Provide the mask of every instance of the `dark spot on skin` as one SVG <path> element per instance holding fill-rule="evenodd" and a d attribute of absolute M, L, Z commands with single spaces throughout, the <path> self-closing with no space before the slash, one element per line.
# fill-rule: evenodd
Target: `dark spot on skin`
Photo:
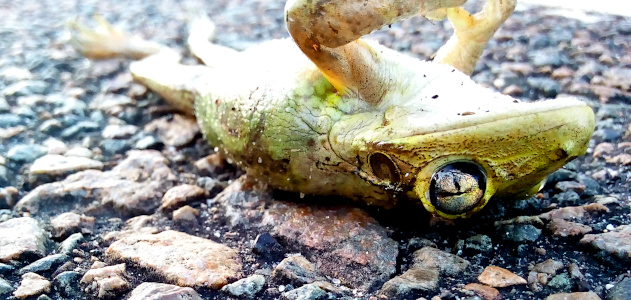
<path fill-rule="evenodd" d="M 438 95 L 434 95 L 433 94 L 432 99 L 436 99 L 440 96 Z"/>
<path fill-rule="evenodd" d="M 465 112 L 461 114 L 464 116 L 473 115 L 476 113 L 472 112 Z"/>
<path fill-rule="evenodd" d="M 234 107 L 232 107 L 231 110 L 234 111 L 237 109 Z"/>
<path fill-rule="evenodd" d="M 325 157 L 325 161 L 328 162 L 330 162 L 331 158 L 329 157 Z"/>
<path fill-rule="evenodd" d="M 315 145 L 315 140 L 313 139 L 309 139 L 307 143 L 307 146 L 310 147 L 314 147 Z"/>
<path fill-rule="evenodd" d="M 215 102 L 215 103 L 218 107 L 221 103 L 221 100 L 220 99 L 216 99 Z"/>
<path fill-rule="evenodd" d="M 568 154 L 566 150 L 561 148 L 560 148 L 556 151 L 557 157 L 558 155 L 560 159 L 564 159 L 568 157 Z"/>

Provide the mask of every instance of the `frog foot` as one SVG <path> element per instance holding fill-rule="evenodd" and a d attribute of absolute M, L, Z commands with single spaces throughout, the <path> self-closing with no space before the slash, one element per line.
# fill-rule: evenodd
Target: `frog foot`
<path fill-rule="evenodd" d="M 448 8 L 448 17 L 454 28 L 455 34 L 460 40 L 470 42 L 487 43 L 503 22 L 512 14 L 515 8 L 517 0 L 488 0 L 483 9 L 483 10 L 473 15 L 468 12 L 462 7 Z"/>
<path fill-rule="evenodd" d="M 71 33 L 71 37 L 69 43 L 86 57 L 93 59 L 105 59 L 117 57 L 125 57 L 137 60 L 157 53 L 163 51 L 165 47 L 156 43 L 129 36 L 125 33 L 114 28 L 100 16 L 95 16 L 98 26 L 92 29 L 73 21 L 69 22 L 68 26 Z"/>

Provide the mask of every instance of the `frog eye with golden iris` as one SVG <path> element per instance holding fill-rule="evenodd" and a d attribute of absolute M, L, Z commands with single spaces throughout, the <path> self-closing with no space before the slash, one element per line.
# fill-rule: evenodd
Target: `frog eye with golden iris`
<path fill-rule="evenodd" d="M 485 194 L 486 186 L 486 176 L 482 169 L 473 163 L 465 162 L 455 162 L 439 168 L 432 176 L 428 193 L 430 202 L 440 211 L 447 214 L 456 215 L 468 212 L 478 206 Z"/>

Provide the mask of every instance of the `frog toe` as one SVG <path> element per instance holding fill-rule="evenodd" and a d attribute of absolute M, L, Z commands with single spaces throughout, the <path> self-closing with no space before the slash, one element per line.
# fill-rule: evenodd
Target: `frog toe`
<path fill-rule="evenodd" d="M 132 37 L 123 32 L 116 29 L 101 17 L 95 16 L 98 26 L 94 28 L 90 28 L 74 21 L 69 22 L 68 26 L 71 36 L 69 42 L 74 48 L 87 58 L 96 59 L 105 59 L 117 57 L 126 57 L 134 59 L 140 59 L 158 52 L 164 48 L 160 45 L 155 43 Z"/>
<path fill-rule="evenodd" d="M 457 7 L 448 9 L 448 17 L 454 27 L 455 33 L 459 38 L 474 42 L 486 43 L 493 35 L 497 30 L 513 12 L 516 4 L 516 0 L 489 0 L 485 5 L 483 11 L 479 12 L 474 15 L 471 14 L 461 7 Z"/>

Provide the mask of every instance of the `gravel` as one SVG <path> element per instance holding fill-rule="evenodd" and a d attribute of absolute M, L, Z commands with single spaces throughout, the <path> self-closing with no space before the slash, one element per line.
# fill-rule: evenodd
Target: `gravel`
<path fill-rule="evenodd" d="M 65 20 L 79 20 L 94 26 L 93 15 L 98 14 L 118 27 L 184 52 L 186 64 L 196 63 L 185 50 L 186 21 L 194 11 L 207 12 L 217 25 L 216 43 L 242 50 L 263 40 L 287 37 L 283 16 L 284 0 L 163 1 L 122 4 L 114 1 L 23 1 L 0 6 L 3 24 L 0 34 L 0 211 L 0 298 L 83 299 L 134 299 L 153 292 L 168 296 L 210 299 L 253 297 L 259 299 L 377 299 L 381 295 L 450 299 L 471 298 L 548 299 L 627 299 L 629 291 L 631 182 L 631 146 L 631 19 L 622 16 L 590 14 L 577 18 L 559 16 L 556 10 L 523 5 L 505 24 L 490 43 L 472 77 L 479 83 L 528 101 L 559 96 L 574 96 L 588 103 L 596 112 L 596 130 L 587 153 L 550 176 L 546 185 L 534 198 L 517 201 L 495 201 L 471 219 L 448 223 L 431 220 L 425 211 L 405 204 L 388 211 L 338 199 L 303 198 L 296 194 L 275 192 L 242 176 L 242 171 L 224 163 L 202 137 L 196 123 L 172 111 L 159 97 L 131 81 L 125 59 L 89 62 L 68 46 Z M 414 57 L 426 59 L 451 36 L 449 23 L 413 18 L 372 33 L 371 38 Z M 65 213 L 94 218 L 89 225 L 72 226 L 59 235 L 50 219 Z M 198 215 L 183 221 L 172 217 L 172 210 L 182 206 Z M 167 191 L 180 185 L 198 193 L 166 195 Z M 426 252 L 434 255 L 423 268 L 417 257 Z M 538 269 L 552 258 L 554 275 Z M 475 11 L 484 1 L 473 1 L 466 6 Z M 231 293 L 231 286 L 247 288 Z"/>

